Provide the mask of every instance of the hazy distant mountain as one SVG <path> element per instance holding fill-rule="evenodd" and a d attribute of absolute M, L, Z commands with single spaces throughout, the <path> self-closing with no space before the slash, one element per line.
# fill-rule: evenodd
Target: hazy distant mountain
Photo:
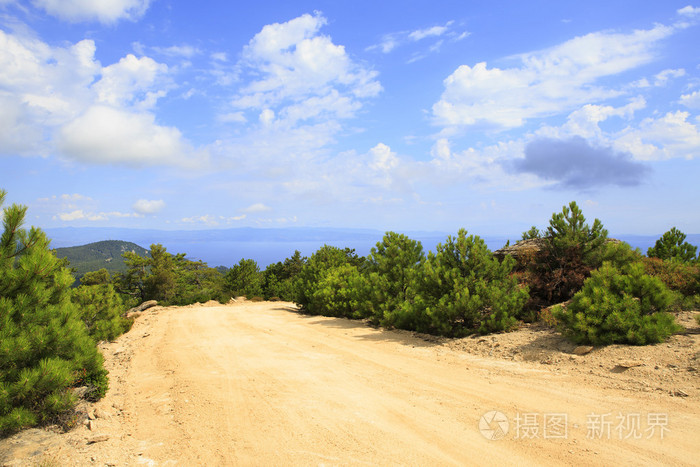
<path fill-rule="evenodd" d="M 128 251 L 134 252 L 142 256 L 146 256 L 149 251 L 135 243 L 117 240 L 106 240 L 79 246 L 55 248 L 56 256 L 62 258 L 67 258 L 70 262 L 70 267 L 75 270 L 76 279 L 80 278 L 87 272 L 94 271 L 105 268 L 112 274 L 116 272 L 126 272 L 126 267 L 122 254 Z"/>

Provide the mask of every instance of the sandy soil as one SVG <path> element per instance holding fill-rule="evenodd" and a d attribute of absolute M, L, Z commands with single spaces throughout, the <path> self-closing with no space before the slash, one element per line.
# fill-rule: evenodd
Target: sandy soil
<path fill-rule="evenodd" d="M 129 333 L 102 347 L 112 382 L 108 395 L 97 404 L 82 406 L 81 426 L 63 435 L 34 429 L 0 442 L 0 464 L 10 465 L 433 465 L 498 464 L 639 465 L 646 464 L 697 465 L 700 424 L 700 331 L 688 312 L 680 317 L 690 332 L 674 336 L 668 344 L 641 348 L 617 346 L 596 349 L 585 355 L 573 355 L 574 347 L 549 329 L 528 326 L 514 333 L 456 340 L 442 339 L 369 327 L 363 322 L 299 315 L 289 303 L 240 303 L 229 305 L 156 308 L 142 313 Z"/>

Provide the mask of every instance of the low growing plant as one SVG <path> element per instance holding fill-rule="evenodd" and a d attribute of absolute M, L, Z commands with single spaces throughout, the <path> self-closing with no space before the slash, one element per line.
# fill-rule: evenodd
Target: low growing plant
<path fill-rule="evenodd" d="M 674 316 L 667 312 L 674 301 L 673 294 L 658 278 L 645 274 L 644 265 L 638 262 L 619 269 L 609 263 L 605 263 L 586 280 L 581 291 L 575 294 L 571 302 L 566 308 L 560 307 L 555 308 L 554 315 L 560 322 L 564 335 L 576 343 L 598 345 L 621 343 L 637 345 L 644 345 L 663 342 L 672 334 L 682 329 L 676 322 Z"/>

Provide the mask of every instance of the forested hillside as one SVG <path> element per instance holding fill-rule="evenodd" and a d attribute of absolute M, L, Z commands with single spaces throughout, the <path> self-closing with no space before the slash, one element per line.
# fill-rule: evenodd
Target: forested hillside
<path fill-rule="evenodd" d="M 134 243 L 116 240 L 107 240 L 80 246 L 61 248 L 56 248 L 55 253 L 58 258 L 67 258 L 70 263 L 69 267 L 74 270 L 74 275 L 78 280 L 87 272 L 96 271 L 104 268 L 112 274 L 119 272 L 126 272 L 127 268 L 122 255 L 126 252 L 133 252 L 140 256 L 144 257 L 148 255 L 148 250 Z"/>

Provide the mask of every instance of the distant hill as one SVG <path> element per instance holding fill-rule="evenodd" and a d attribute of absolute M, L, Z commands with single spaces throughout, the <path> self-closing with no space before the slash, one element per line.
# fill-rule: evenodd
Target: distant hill
<path fill-rule="evenodd" d="M 55 250 L 56 256 L 60 258 L 67 258 L 70 263 L 70 267 L 75 270 L 76 279 L 80 279 L 86 272 L 96 271 L 105 267 L 112 275 L 116 272 L 125 272 L 127 269 L 122 254 L 128 251 L 134 252 L 141 256 L 148 256 L 148 250 L 134 243 L 130 242 L 115 240 L 109 240 L 107 241 L 101 241 L 80 246 L 57 248 Z"/>

